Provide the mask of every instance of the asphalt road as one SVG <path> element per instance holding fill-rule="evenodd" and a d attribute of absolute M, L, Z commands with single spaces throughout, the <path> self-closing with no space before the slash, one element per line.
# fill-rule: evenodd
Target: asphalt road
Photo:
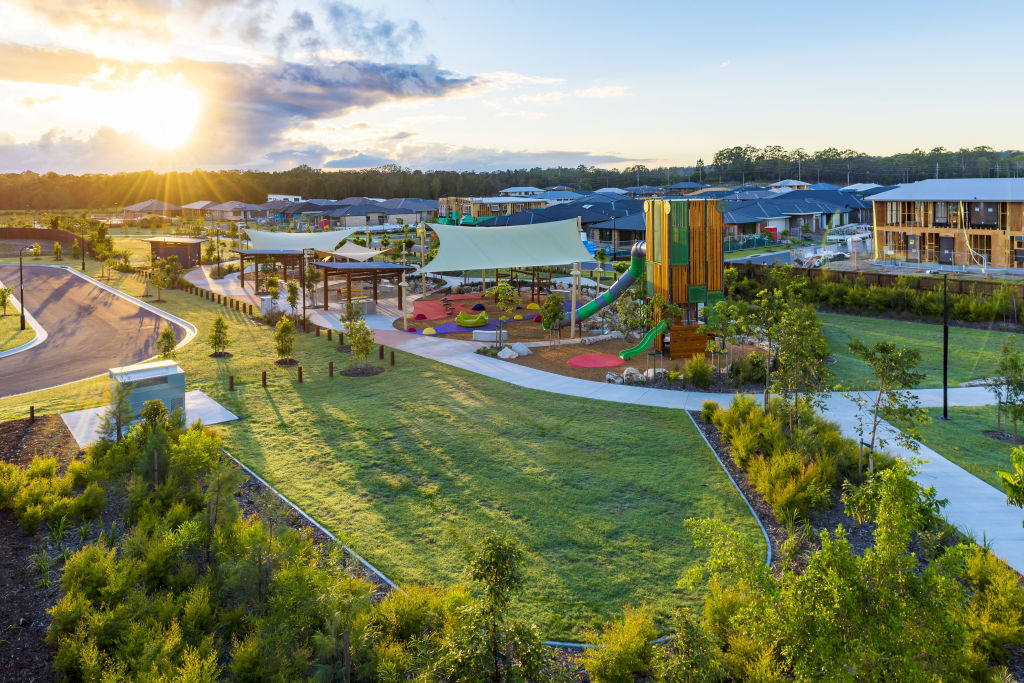
<path fill-rule="evenodd" d="M 745 263 L 749 260 L 755 264 L 771 264 L 778 263 L 784 265 L 792 265 L 789 251 L 781 251 L 777 252 L 767 253 L 732 259 L 729 258 L 728 253 L 726 253 L 726 261 L 732 263 Z"/>
<path fill-rule="evenodd" d="M 48 338 L 36 347 L 0 359 L 0 397 L 43 389 L 105 373 L 111 368 L 139 362 L 156 355 L 156 340 L 164 324 L 171 324 L 179 341 L 186 333 L 183 328 L 156 315 L 63 269 L 25 265 L 24 269 L 27 309 L 48 333 Z M 0 265 L 0 281 L 18 291 L 18 265 Z"/>

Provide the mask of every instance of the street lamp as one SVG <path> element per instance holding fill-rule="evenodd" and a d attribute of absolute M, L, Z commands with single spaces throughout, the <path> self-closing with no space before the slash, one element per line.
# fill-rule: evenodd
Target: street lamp
<path fill-rule="evenodd" d="M 20 292 L 19 296 L 20 310 L 20 330 L 26 330 L 26 306 L 24 297 L 23 276 L 23 261 L 22 254 L 25 249 L 31 249 L 31 247 L 21 247 L 19 251 L 19 286 Z"/>

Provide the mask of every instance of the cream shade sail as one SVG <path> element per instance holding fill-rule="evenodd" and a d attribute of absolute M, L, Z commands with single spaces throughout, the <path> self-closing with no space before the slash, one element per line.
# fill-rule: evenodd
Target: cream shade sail
<path fill-rule="evenodd" d="M 339 242 L 347 238 L 357 230 L 350 229 L 311 233 L 301 232 L 292 233 L 263 231 L 246 228 L 245 232 L 249 237 L 254 250 L 265 250 L 300 251 L 304 249 L 313 249 L 325 251 L 333 251 Z"/>
<path fill-rule="evenodd" d="M 379 250 L 371 249 L 349 242 L 347 242 L 336 250 L 326 251 L 322 252 L 323 255 L 330 254 L 343 259 L 348 259 L 362 262 L 367 261 L 378 255 L 389 250 Z"/>
<path fill-rule="evenodd" d="M 415 274 L 484 269 L 561 265 L 594 259 L 583 245 L 577 219 L 568 220 L 516 226 L 491 227 L 430 224 L 426 226 L 438 235 L 440 243 L 437 256 Z"/>

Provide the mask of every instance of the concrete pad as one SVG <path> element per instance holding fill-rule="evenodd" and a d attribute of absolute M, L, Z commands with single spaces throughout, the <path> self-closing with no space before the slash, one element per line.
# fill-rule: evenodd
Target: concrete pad
<path fill-rule="evenodd" d="M 199 390 L 185 392 L 185 405 L 186 423 L 190 424 L 200 419 L 204 425 L 213 425 L 233 421 L 239 418 Z M 109 406 L 102 406 L 61 414 L 61 418 L 72 433 L 79 446 L 84 449 L 98 440 L 97 431 Z"/>

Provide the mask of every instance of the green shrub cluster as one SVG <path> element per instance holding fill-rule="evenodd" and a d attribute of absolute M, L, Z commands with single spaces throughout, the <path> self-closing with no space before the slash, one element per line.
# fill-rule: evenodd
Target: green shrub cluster
<path fill-rule="evenodd" d="M 780 521 L 790 526 L 809 517 L 811 509 L 828 507 L 832 492 L 843 478 L 856 478 L 858 449 L 854 442 L 843 437 L 838 428 L 810 409 L 802 408 L 800 419 L 792 429 L 777 415 L 788 415 L 789 407 L 780 399 L 773 399 L 771 412 L 765 412 L 756 399 L 747 395 L 738 395 L 726 410 L 711 402 L 706 402 L 702 408 L 702 417 L 718 429 L 724 442 L 729 445 L 735 464 L 747 471 L 751 483 L 765 498 Z"/>
<path fill-rule="evenodd" d="M 832 311 L 863 315 L 876 315 L 887 314 L 910 319 L 936 322 L 941 321 L 943 310 L 943 294 L 941 290 L 923 290 L 918 288 L 918 279 L 908 276 L 899 277 L 894 286 L 868 286 L 862 276 L 853 282 L 843 279 L 836 281 L 793 275 L 789 267 L 777 266 L 768 272 L 728 269 L 726 274 L 729 296 L 750 301 L 767 285 L 782 279 L 794 279 L 799 282 L 804 297 L 807 301 Z M 1024 302 L 1015 293 L 1015 286 L 1005 284 L 992 295 L 948 293 L 948 314 L 950 319 L 973 323 L 1014 322 L 1024 317 Z"/>
<path fill-rule="evenodd" d="M 95 519 L 103 509 L 105 502 L 103 489 L 95 482 L 89 483 L 82 470 L 88 466 L 81 462 L 72 463 L 65 475 L 59 476 L 57 459 L 36 456 L 24 471 L 12 464 L 0 462 L 0 509 L 9 509 L 14 512 L 26 535 L 35 534 L 44 522 L 54 525 L 64 518 L 87 520 Z"/>

